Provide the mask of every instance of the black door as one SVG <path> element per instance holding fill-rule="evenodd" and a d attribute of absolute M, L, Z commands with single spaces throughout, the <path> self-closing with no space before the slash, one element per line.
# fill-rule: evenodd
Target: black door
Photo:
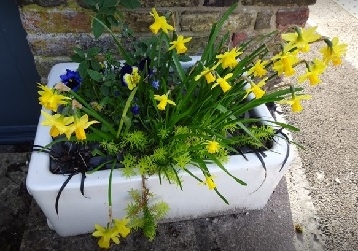
<path fill-rule="evenodd" d="M 36 84 L 40 79 L 35 67 L 33 56 L 29 48 L 26 38 L 26 33 L 22 26 L 19 13 L 18 6 L 14 0 L 0 0 L 0 144 L 9 144 L 27 142 L 33 141 L 38 120 L 40 108 L 37 99 L 37 93 Z"/>

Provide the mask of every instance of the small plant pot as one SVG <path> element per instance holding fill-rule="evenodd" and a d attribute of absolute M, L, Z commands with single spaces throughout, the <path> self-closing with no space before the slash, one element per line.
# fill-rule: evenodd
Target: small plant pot
<path fill-rule="evenodd" d="M 157 175 L 148 178 L 147 186 L 154 195 L 152 202 L 165 201 L 171 209 L 164 220 L 171 221 L 231 213 L 240 208 L 253 209 L 263 209 L 277 185 L 289 167 L 294 155 L 283 136 L 277 135 L 274 139 L 273 148 L 264 152 L 263 159 L 265 164 L 265 168 L 255 153 L 245 153 L 247 160 L 241 155 L 229 155 L 229 160 L 225 165 L 226 170 L 248 184 L 246 186 L 240 185 L 220 168 L 214 164 L 208 165 L 209 170 L 215 181 L 218 191 L 227 199 L 230 204 L 226 204 L 215 192 L 186 173 L 181 173 L 183 189 L 164 180 L 160 181 Z M 51 173 L 49 168 L 50 162 L 49 154 L 42 152 L 32 152 L 26 184 L 29 192 L 34 198 L 47 218 L 49 226 L 61 236 L 70 236 L 93 232 L 95 224 L 107 225 L 108 217 L 108 200 L 109 170 L 105 170 L 86 175 L 84 186 L 84 197 L 80 191 L 81 174 L 74 175 L 63 191 L 59 200 L 57 215 L 55 208 L 56 197 L 67 176 Z M 121 218 L 126 215 L 126 207 L 131 201 L 128 191 L 132 189 L 141 189 L 142 176 L 134 176 L 129 179 L 122 176 L 122 170 L 113 170 L 112 189 L 112 208 L 114 217 Z M 60 81 L 60 75 L 65 73 L 66 69 L 77 70 L 78 64 L 72 63 L 62 63 L 54 66 L 49 74 L 48 85 L 52 86 Z M 44 117 L 40 117 L 34 144 L 44 146 L 51 143 L 52 139 L 49 133 L 50 127 L 40 125 Z M 264 120 L 274 120 L 265 105 L 255 109 L 255 114 L 259 116 Z M 200 170 L 193 166 L 188 168 L 194 175 L 204 178 Z"/>

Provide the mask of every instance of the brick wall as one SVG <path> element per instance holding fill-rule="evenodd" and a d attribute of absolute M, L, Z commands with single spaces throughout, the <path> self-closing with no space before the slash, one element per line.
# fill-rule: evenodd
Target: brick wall
<path fill-rule="evenodd" d="M 239 2 L 238 7 L 225 24 L 225 30 L 231 32 L 233 41 L 237 43 L 259 33 L 266 33 L 276 28 L 283 29 L 291 25 L 304 25 L 308 18 L 309 12 L 308 5 L 314 4 L 317 0 L 142 0 L 142 7 L 133 11 L 124 12 L 126 19 L 134 31 L 149 36 L 149 25 L 153 22 L 149 12 L 154 5 L 158 12 L 170 11 L 174 13 L 176 30 L 185 36 L 193 36 L 190 54 L 199 54 L 214 22 L 216 22 L 224 11 L 235 2 Z M 113 45 L 107 35 L 93 41 L 90 29 L 90 18 L 89 11 L 84 7 L 82 0 L 17 0 L 23 25 L 28 35 L 27 38 L 34 57 L 37 69 L 44 81 L 54 63 L 68 62 L 74 46 L 79 45 L 85 48 L 94 45 L 98 45 L 103 48 L 109 48 Z"/>

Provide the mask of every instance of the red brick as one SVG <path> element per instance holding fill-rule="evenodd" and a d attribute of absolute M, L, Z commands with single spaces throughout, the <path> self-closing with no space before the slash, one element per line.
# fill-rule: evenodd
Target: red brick
<path fill-rule="evenodd" d="M 297 8 L 293 8 L 279 9 L 276 14 L 276 27 L 279 29 L 285 29 L 289 27 L 290 26 L 296 25 L 301 26 L 303 27 L 308 19 L 309 15 L 309 8 L 307 7 L 295 7 Z"/>
<path fill-rule="evenodd" d="M 232 43 L 235 48 L 237 46 L 248 39 L 248 36 L 246 32 L 236 32 L 238 33 L 233 33 L 232 38 Z"/>

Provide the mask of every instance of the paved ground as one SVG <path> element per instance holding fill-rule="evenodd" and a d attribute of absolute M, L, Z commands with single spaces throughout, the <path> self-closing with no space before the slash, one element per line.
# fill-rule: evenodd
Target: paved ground
<path fill-rule="evenodd" d="M 305 145 L 306 149 L 300 151 L 304 172 L 308 180 L 310 193 L 314 204 L 319 228 L 324 233 L 325 243 L 325 250 L 358 250 L 358 164 L 357 159 L 358 137 L 357 129 L 358 115 L 358 101 L 357 97 L 358 89 L 358 62 L 357 58 L 358 54 L 357 36 L 358 32 L 358 19 L 346 11 L 346 9 L 354 13 L 358 10 L 358 1 L 348 1 L 338 0 L 338 4 L 345 4 L 344 9 L 333 0 L 317 0 L 317 4 L 310 7 L 310 25 L 318 25 L 321 34 L 329 36 L 339 36 L 344 42 L 350 44 L 344 65 L 323 76 L 323 83 L 316 88 L 307 90 L 313 95 L 313 99 L 305 103 L 305 110 L 300 116 L 285 116 L 288 120 L 301 128 L 301 132 L 295 136 L 295 139 Z"/>
<path fill-rule="evenodd" d="M 261 210 L 240 210 L 221 216 L 176 222 L 159 224 L 156 241 L 150 242 L 138 233 L 132 234 L 118 246 L 114 246 L 111 250 L 134 251 L 140 250 L 145 251 L 153 250 L 194 251 L 208 250 L 217 251 L 247 250 L 268 251 L 295 251 L 294 240 L 296 235 L 294 229 L 285 179 L 282 179 L 265 208 Z M 55 232 L 49 229 L 46 223 L 46 218 L 36 204 L 27 193 L 24 182 L 27 170 L 27 157 L 26 148 L 18 149 L 20 147 L 0 146 L 0 199 L 3 203 L 0 203 L 0 251 L 10 250 L 33 251 L 70 251 L 75 250 L 92 251 L 99 250 L 95 239 L 89 235 L 63 238 L 58 236 Z"/>
<path fill-rule="evenodd" d="M 357 66 L 358 46 L 355 41 L 358 33 L 358 19 L 351 15 L 333 0 L 317 0 L 317 4 L 310 7 L 310 16 L 309 25 L 319 24 L 319 30 L 323 35 L 334 36 L 338 35 L 343 41 L 349 44 L 349 52 L 343 66 L 323 76 L 323 83 L 314 89 L 306 88 L 315 98 L 305 103 L 305 111 L 298 116 L 287 114 L 286 119 L 301 128 L 301 133 L 294 136 L 295 140 L 303 144 L 307 149 L 298 151 L 300 158 L 296 159 L 286 177 L 281 182 L 266 208 L 259 211 L 242 211 L 222 216 L 159 225 L 158 237 L 153 243 L 149 243 L 138 234 L 133 234 L 123 245 L 112 250 L 210 250 L 214 251 L 251 250 L 279 251 L 300 250 L 358 250 L 358 172 L 356 158 L 358 136 L 356 130 L 358 119 L 357 99 L 358 79 Z M 67 238 L 60 238 L 46 226 L 45 217 L 27 194 L 24 185 L 24 178 L 26 174 L 26 146 L 0 146 L 0 229 L 0 250 L 51 250 L 55 251 L 68 250 L 96 250 L 96 241 L 89 235 Z M 295 233 L 294 226 L 300 226 L 304 229 L 302 234 Z M 337 0 L 341 4 L 345 1 Z"/>

